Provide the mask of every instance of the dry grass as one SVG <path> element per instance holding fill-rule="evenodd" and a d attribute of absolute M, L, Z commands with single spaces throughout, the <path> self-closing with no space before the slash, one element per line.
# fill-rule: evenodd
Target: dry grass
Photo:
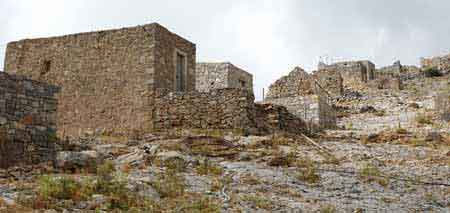
<path fill-rule="evenodd" d="M 416 118 L 415 119 L 418 124 L 425 125 L 429 125 L 433 124 L 432 117 L 428 115 L 424 114 L 417 114 Z"/>
<path fill-rule="evenodd" d="M 370 163 L 366 163 L 359 169 L 358 173 L 358 177 L 363 180 L 367 182 L 376 182 L 380 185 L 385 187 L 389 185 L 389 179 L 374 165 Z"/>
<path fill-rule="evenodd" d="M 224 173 L 223 168 L 209 161 L 207 157 L 199 162 L 199 164 L 196 168 L 196 170 L 197 174 L 202 175 L 207 175 L 220 176 Z"/>
<path fill-rule="evenodd" d="M 324 205 L 323 207 L 322 205 L 319 211 L 321 213 L 333 213 L 337 212 L 336 207 L 332 205 Z"/>
<path fill-rule="evenodd" d="M 295 175 L 297 179 L 297 180 L 311 184 L 315 184 L 320 182 L 320 176 L 317 171 L 316 164 L 311 159 L 303 157 L 303 158 L 298 159 L 296 162 L 296 166 L 298 167 L 297 171 Z"/>
<path fill-rule="evenodd" d="M 243 201 L 251 203 L 252 205 L 253 206 L 259 209 L 271 210 L 274 206 L 274 203 L 270 200 L 265 197 L 266 196 L 258 195 L 245 195 L 240 198 Z"/>

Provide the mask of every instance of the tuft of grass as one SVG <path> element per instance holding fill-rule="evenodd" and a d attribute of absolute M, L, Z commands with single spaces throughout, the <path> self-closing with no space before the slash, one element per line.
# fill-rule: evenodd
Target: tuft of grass
<path fill-rule="evenodd" d="M 185 194 L 186 187 L 184 177 L 176 173 L 177 172 L 172 170 L 168 170 L 164 173 L 159 174 L 157 180 L 152 183 L 152 185 L 162 198 L 174 198 L 179 197 Z"/>
<path fill-rule="evenodd" d="M 431 118 L 431 116 L 428 116 L 424 114 L 418 114 L 415 119 L 417 123 L 424 125 L 429 125 L 433 124 L 433 122 Z"/>
<path fill-rule="evenodd" d="M 221 205 L 215 201 L 209 198 L 205 197 L 201 197 L 200 199 L 197 199 L 190 202 L 186 202 L 182 203 L 181 207 L 178 212 L 187 212 L 206 213 L 217 213 L 221 212 Z"/>
<path fill-rule="evenodd" d="M 397 128 L 395 132 L 398 134 L 408 134 L 408 131 L 406 129 L 402 128 Z"/>
<path fill-rule="evenodd" d="M 322 205 L 319 211 L 321 213 L 333 213 L 337 212 L 336 207 L 332 205 L 324 205 L 323 207 Z"/>
<path fill-rule="evenodd" d="M 386 111 L 384 110 L 376 110 L 378 111 L 374 112 L 374 115 L 380 117 L 382 117 L 386 115 Z"/>
<path fill-rule="evenodd" d="M 370 163 L 366 163 L 360 168 L 358 172 L 358 176 L 363 180 L 367 181 L 368 182 L 376 182 L 380 185 L 386 187 L 388 184 L 389 186 L 389 179 L 374 165 Z"/>
<path fill-rule="evenodd" d="M 210 162 L 208 158 L 205 158 L 199 162 L 199 164 L 196 168 L 196 170 L 197 174 L 202 175 L 207 175 L 220 176 L 222 175 L 224 171 L 223 168 L 211 162 Z"/>
<path fill-rule="evenodd" d="M 318 175 L 317 170 L 315 163 L 311 159 L 307 158 L 300 158 L 296 163 L 296 164 L 298 168 L 295 177 L 300 181 L 302 181 L 311 184 L 315 184 L 320 182 L 320 175 Z"/>
<path fill-rule="evenodd" d="M 255 207 L 260 209 L 271 210 L 274 206 L 273 202 L 263 196 L 253 195 L 245 195 L 241 197 L 241 200 L 247 202 L 252 203 Z"/>
<path fill-rule="evenodd" d="M 289 152 L 291 153 L 285 154 L 277 153 L 268 163 L 269 166 L 286 167 L 290 167 L 295 165 L 297 158 L 295 153 L 293 152 Z"/>

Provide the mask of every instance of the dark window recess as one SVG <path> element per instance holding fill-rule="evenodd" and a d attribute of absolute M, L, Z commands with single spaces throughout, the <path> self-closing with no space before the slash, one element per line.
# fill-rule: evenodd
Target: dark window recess
<path fill-rule="evenodd" d="M 185 65 L 185 56 L 181 54 L 177 53 L 176 60 L 176 65 L 175 84 L 175 90 L 179 92 L 182 92 L 186 90 L 186 86 Z"/>
<path fill-rule="evenodd" d="M 240 85 L 242 88 L 246 88 L 246 82 L 242 80 L 239 80 L 240 84 Z"/>
<path fill-rule="evenodd" d="M 42 66 L 41 73 L 39 74 L 44 75 L 46 74 L 50 71 L 51 67 L 51 61 L 47 60 L 45 61 L 44 61 Z"/>

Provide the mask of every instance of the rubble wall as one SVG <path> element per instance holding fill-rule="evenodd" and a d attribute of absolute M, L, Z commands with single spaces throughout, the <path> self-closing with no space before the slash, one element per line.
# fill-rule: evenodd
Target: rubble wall
<path fill-rule="evenodd" d="M 249 91 L 238 89 L 221 89 L 217 90 L 213 90 L 209 93 L 196 92 L 178 93 L 157 90 L 155 97 L 155 106 L 153 114 L 153 126 L 155 130 L 180 128 L 191 129 L 245 129 L 254 127 L 253 117 L 254 115 L 254 96 Z"/>
<path fill-rule="evenodd" d="M 56 126 L 57 100 L 54 95 L 59 91 L 58 87 L 30 80 L 23 77 L 0 72 L 0 168 L 23 164 L 33 164 L 41 162 L 54 160 L 54 146 L 56 142 Z"/>
<path fill-rule="evenodd" d="M 5 68 L 7 72 L 22 74 L 32 79 L 38 80 L 63 87 L 58 96 L 59 101 L 58 110 L 59 116 L 57 122 L 59 135 L 72 136 L 76 137 L 84 133 L 93 131 L 118 134 L 128 134 L 134 131 L 150 128 L 151 113 L 148 109 L 152 102 L 150 94 L 153 89 L 158 87 L 173 90 L 174 86 L 176 50 L 186 55 L 186 78 L 188 90 L 195 90 L 195 44 L 183 39 L 157 24 L 150 24 L 142 26 L 112 30 L 76 34 L 58 37 L 27 40 L 9 43 L 6 52 Z"/>

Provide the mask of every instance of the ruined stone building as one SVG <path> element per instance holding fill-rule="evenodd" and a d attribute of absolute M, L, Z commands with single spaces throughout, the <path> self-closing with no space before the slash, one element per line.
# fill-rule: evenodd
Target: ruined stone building
<path fill-rule="evenodd" d="M 299 67 L 295 67 L 288 75 L 282 77 L 270 85 L 267 97 L 262 103 L 269 103 L 286 107 L 289 112 L 313 125 L 329 128 L 336 125 L 335 115 L 326 114 L 335 111 L 332 109 L 331 104 L 328 100 L 343 93 L 343 81 L 340 73 L 335 70 L 325 70 L 316 71 L 310 74 Z M 331 125 L 328 121 L 331 121 L 335 123 Z M 327 119 L 330 117 L 334 117 L 331 119 Z"/>
<path fill-rule="evenodd" d="M 436 68 L 440 70 L 441 71 L 449 72 L 450 70 L 450 54 L 448 54 L 448 55 L 436 57 L 428 58 L 421 58 L 420 62 L 422 67 L 425 68 Z"/>
<path fill-rule="evenodd" d="M 197 63 L 196 68 L 196 87 L 197 91 L 204 92 L 208 92 L 215 89 L 234 88 L 239 88 L 248 90 L 253 92 L 253 76 L 249 73 L 239 68 L 228 62 L 223 63 Z"/>
<path fill-rule="evenodd" d="M 363 85 L 367 82 L 371 80 L 375 79 L 375 64 L 371 62 L 366 60 L 360 61 L 352 61 L 340 62 L 329 65 L 323 63 L 319 63 L 318 70 L 334 70 L 340 73 L 343 79 L 343 83 L 345 87 L 353 86 L 358 85 Z"/>
<path fill-rule="evenodd" d="M 195 75 L 196 45 L 175 34 L 156 23 L 135 27 L 76 34 L 57 37 L 34 39 L 29 39 L 8 43 L 5 62 L 6 73 L 21 74 L 33 79 L 60 86 L 63 90 L 57 95 L 59 100 L 57 125 L 59 134 L 75 136 L 89 130 L 103 130 L 127 133 L 137 129 L 150 128 L 152 113 L 151 107 L 153 99 L 150 97 L 156 88 L 165 89 L 169 91 L 190 91 L 195 90 Z"/>
<path fill-rule="evenodd" d="M 21 76 L 11 75 L 0 71 L 0 168 L 3 168 L 15 165 L 37 163 L 44 161 L 52 160 L 54 156 L 54 150 L 56 131 L 56 116 L 57 100 L 54 95 L 58 93 L 60 88 L 43 83 L 27 79 Z"/>

